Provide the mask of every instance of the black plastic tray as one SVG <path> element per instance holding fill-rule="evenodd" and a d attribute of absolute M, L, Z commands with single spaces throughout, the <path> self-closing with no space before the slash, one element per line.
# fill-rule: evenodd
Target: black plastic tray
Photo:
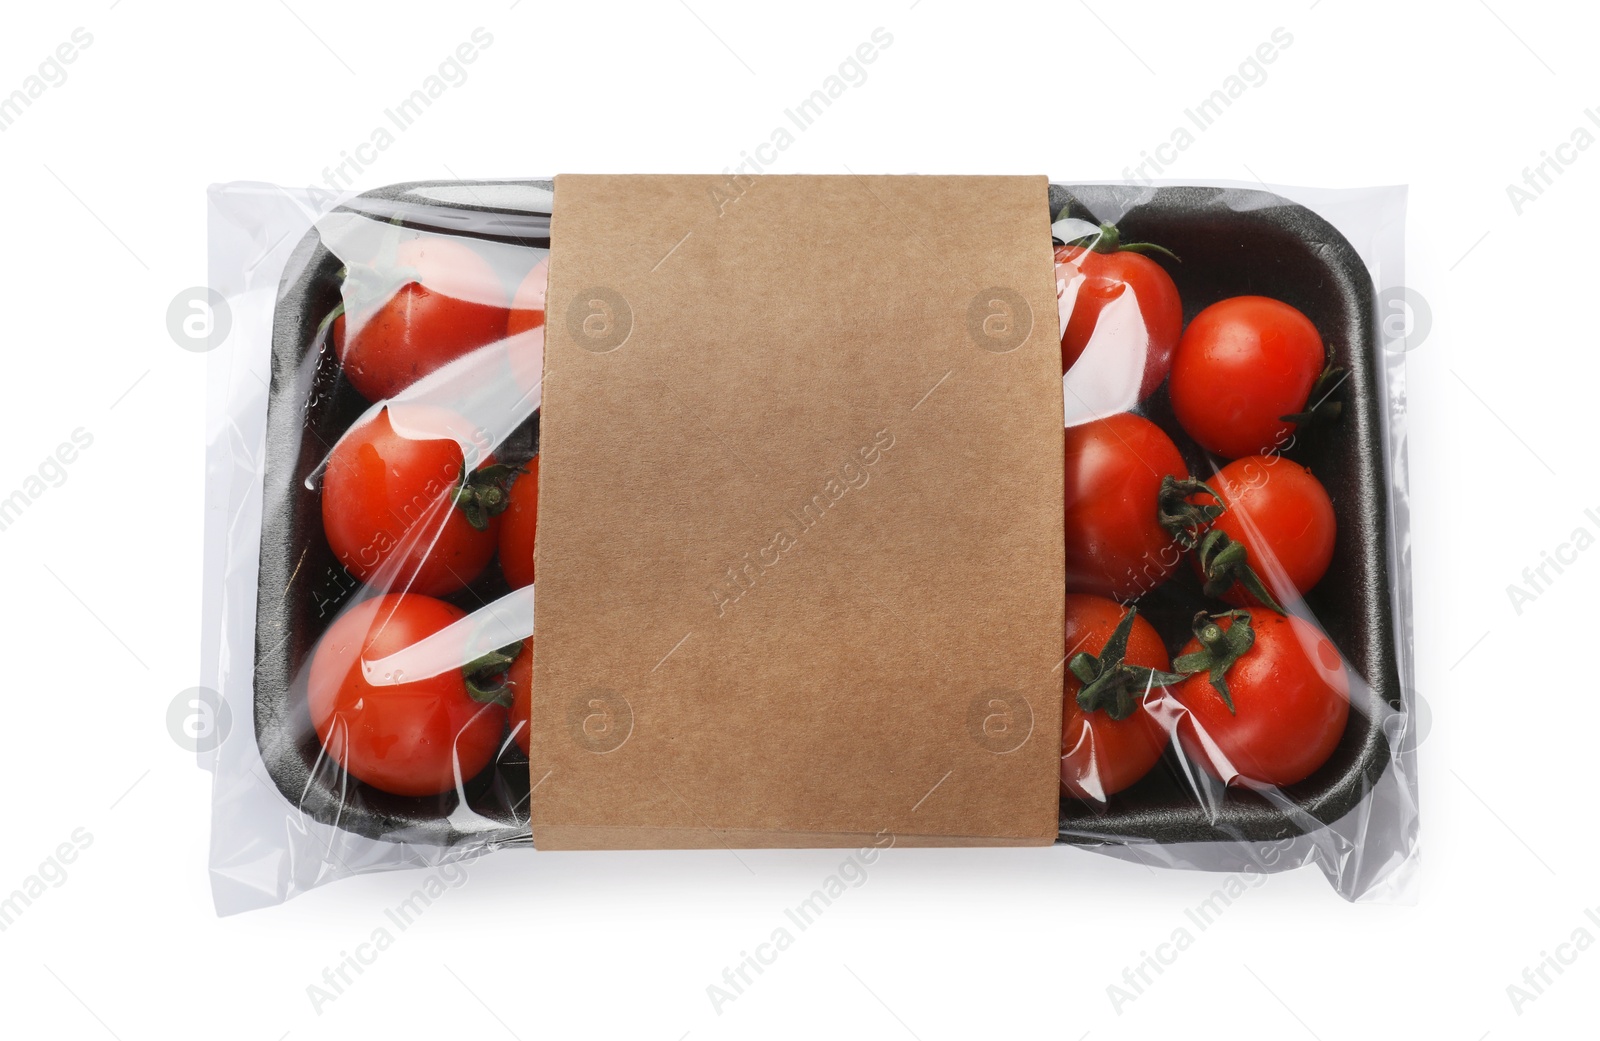
<path fill-rule="evenodd" d="M 1334 500 L 1340 526 L 1332 566 L 1306 602 L 1355 672 L 1352 711 L 1342 743 L 1321 771 L 1273 799 L 1212 784 L 1199 799 L 1188 773 L 1172 751 L 1145 779 L 1100 807 L 1063 799 L 1059 841 L 1082 844 L 1281 839 L 1333 822 L 1356 807 L 1388 765 L 1390 749 L 1380 721 L 1401 706 L 1389 585 L 1388 480 L 1382 423 L 1381 351 L 1370 275 L 1348 241 L 1314 212 L 1266 191 L 1208 188 L 1051 185 L 1052 213 L 1072 201 L 1074 215 L 1118 223 L 1125 240 L 1157 241 L 1183 258 L 1168 267 L 1184 300 L 1185 319 L 1219 298 L 1248 293 L 1277 297 L 1309 316 L 1349 374 L 1340 391 L 1345 415 L 1332 435 L 1304 440 L 1287 454 L 1315 470 Z M 466 813 L 456 793 L 425 799 L 392 796 L 348 778 L 323 756 L 306 708 L 303 674 L 318 638 L 360 585 L 340 568 L 323 538 L 318 495 L 305 479 L 367 403 L 341 377 L 330 347 L 318 340 L 319 323 L 339 301 L 339 261 L 312 230 L 296 248 L 280 288 L 274 321 L 256 640 L 255 717 L 257 738 L 268 773 L 285 798 L 310 817 L 369 837 L 438 844 L 527 841 L 528 764 L 515 750 L 465 785 Z M 528 211 L 550 181 L 472 183 L 414 182 L 367 192 L 345 207 L 412 227 L 548 248 L 549 213 Z M 1180 568 L 1176 577 L 1140 600 L 1140 608 L 1175 649 L 1187 639 L 1189 619 L 1203 599 L 1190 569 Z M 1204 455 L 1181 435 L 1162 390 L 1142 409 L 1173 435 L 1195 473 L 1211 472 Z M 492 567 L 486 577 L 450 599 L 469 611 L 507 591 Z M 538 451 L 537 415 L 514 434 L 502 457 L 526 456 Z"/>

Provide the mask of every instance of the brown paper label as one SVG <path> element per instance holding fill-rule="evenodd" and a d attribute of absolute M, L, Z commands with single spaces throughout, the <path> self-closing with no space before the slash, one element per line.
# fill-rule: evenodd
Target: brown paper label
<path fill-rule="evenodd" d="M 531 820 L 539 848 L 855 845 L 889 833 L 900 844 L 1046 844 L 1057 834 L 1063 634 L 1062 392 L 1046 181 L 1043 177 L 567 176 L 556 178 L 542 416 Z"/>

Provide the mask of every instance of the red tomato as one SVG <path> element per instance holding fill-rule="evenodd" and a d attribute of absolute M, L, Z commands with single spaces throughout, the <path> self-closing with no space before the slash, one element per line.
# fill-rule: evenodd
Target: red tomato
<path fill-rule="evenodd" d="M 510 336 L 544 325 L 546 320 L 545 304 L 549 270 L 548 258 L 539 262 L 522 281 L 513 298 L 507 324 L 506 334 Z"/>
<path fill-rule="evenodd" d="M 530 754 L 530 722 L 533 669 L 533 640 L 530 636 L 523 644 L 510 667 L 506 682 L 511 691 L 512 701 L 509 711 L 509 721 L 512 728 L 512 737 L 525 756 Z"/>
<path fill-rule="evenodd" d="M 1276 451 L 1286 443 L 1298 424 L 1288 417 L 1304 413 L 1327 362 L 1324 344 L 1315 326 L 1300 311 L 1280 301 L 1258 296 L 1241 296 L 1217 302 L 1196 315 L 1184 332 L 1174 357 L 1169 388 L 1173 407 L 1180 424 L 1203 448 L 1229 459 Z"/>
<path fill-rule="evenodd" d="M 531 396 L 542 381 L 545 326 L 546 318 L 545 303 L 548 278 L 548 258 L 535 266 L 522 282 L 514 297 L 508 321 L 506 346 L 513 377 L 521 391 Z"/>
<path fill-rule="evenodd" d="M 1065 683 L 1061 777 L 1064 789 L 1076 798 L 1101 801 L 1139 781 L 1159 759 L 1168 739 L 1145 702 L 1159 700 L 1163 676 L 1171 668 L 1164 644 L 1152 626 L 1132 610 L 1097 596 L 1070 594 L 1066 596 L 1066 644 L 1069 661 Z"/>
<path fill-rule="evenodd" d="M 394 267 L 379 269 L 353 264 L 345 282 L 345 312 L 335 319 L 332 330 L 333 343 L 347 378 L 362 395 L 374 402 L 393 397 L 420 378 L 475 350 L 504 338 L 510 313 L 499 276 L 483 257 L 459 240 L 435 236 L 403 240 L 395 250 Z M 345 337 L 347 318 L 353 335 Z"/>
<path fill-rule="evenodd" d="M 415 594 L 387 594 L 357 604 L 334 622 L 318 644 L 312 659 L 307 690 L 311 720 L 326 751 L 350 775 L 381 790 L 403 796 L 430 796 L 449 791 L 487 768 L 498 748 L 507 723 L 504 707 L 473 700 L 461 669 L 451 669 L 437 676 L 391 684 L 370 683 L 362 666 L 402 651 L 466 616 L 463 611 L 445 602 Z"/>
<path fill-rule="evenodd" d="M 535 543 L 537 520 L 538 488 L 538 456 L 524 465 L 524 472 L 517 477 L 510 490 L 508 507 L 501 521 L 499 540 L 499 558 L 502 571 L 509 585 L 514 589 L 532 585 L 535 580 Z"/>
<path fill-rule="evenodd" d="M 433 595 L 441 595 L 463 588 L 485 568 L 497 547 L 500 519 L 507 502 L 505 483 L 515 471 L 495 463 L 491 455 L 467 478 L 461 446 L 452 435 L 467 426 L 465 420 L 444 410 L 415 405 L 390 405 L 347 433 L 330 454 L 322 484 L 322 518 L 327 541 L 342 564 L 361 581 Z"/>
<path fill-rule="evenodd" d="M 1138 393 L 1140 401 L 1154 392 L 1168 374 L 1182 328 L 1182 307 L 1178 291 L 1171 277 L 1158 263 L 1134 249 L 1119 248 L 1114 227 L 1105 225 L 1100 239 L 1092 247 L 1059 245 L 1055 252 L 1058 298 L 1064 298 L 1067 288 L 1078 282 L 1069 317 L 1064 318 L 1061 342 L 1064 373 L 1077 363 L 1096 336 L 1116 336 L 1117 342 L 1110 345 L 1120 356 L 1139 358 L 1144 362 Z M 1135 323 L 1101 323 L 1106 306 L 1130 294 L 1141 320 Z"/>
<path fill-rule="evenodd" d="M 1065 430 L 1065 519 L 1067 591 L 1092 593 L 1126 602 L 1167 580 L 1182 558 L 1182 545 L 1164 529 L 1158 516 L 1158 498 L 1163 478 L 1169 475 L 1185 480 L 1189 474 L 1175 444 L 1154 423 L 1131 413 L 1120 413 Z"/>
<path fill-rule="evenodd" d="M 1336 520 L 1331 500 L 1320 481 L 1304 466 L 1279 456 L 1249 456 L 1225 465 L 1209 483 L 1225 508 L 1201 540 L 1193 562 L 1208 592 L 1240 606 L 1263 605 L 1279 609 L 1274 602 L 1309 591 L 1325 575 L 1334 551 Z M 1263 597 L 1249 587 L 1259 581 L 1272 596 Z M 1194 501 L 1207 504 L 1217 501 L 1201 493 Z"/>
<path fill-rule="evenodd" d="M 1202 614 L 1196 621 L 1196 636 L 1173 663 L 1178 671 L 1195 673 L 1173 690 L 1175 728 L 1186 755 L 1227 784 L 1246 787 L 1285 787 L 1307 778 L 1328 760 L 1342 737 L 1349 714 L 1349 678 L 1337 650 L 1322 631 L 1300 618 L 1257 609 L 1213 617 Z"/>

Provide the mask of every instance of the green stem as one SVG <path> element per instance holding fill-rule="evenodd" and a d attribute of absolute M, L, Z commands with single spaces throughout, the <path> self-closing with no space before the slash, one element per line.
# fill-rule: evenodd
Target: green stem
<path fill-rule="evenodd" d="M 1082 651 L 1072 657 L 1067 667 L 1083 685 L 1075 699 L 1084 712 L 1103 710 L 1112 720 L 1123 720 L 1133 714 L 1144 695 L 1152 689 L 1181 681 L 1184 677 L 1179 674 L 1126 663 L 1127 643 L 1137 615 L 1136 609 L 1131 606 L 1097 655 Z"/>
<path fill-rule="evenodd" d="M 1249 610 L 1235 610 L 1212 615 L 1200 611 L 1193 620 L 1193 632 L 1202 649 L 1179 656 L 1173 664 L 1175 670 L 1190 675 L 1204 672 L 1230 712 L 1236 712 L 1225 676 L 1231 668 L 1253 645 L 1255 638 Z M 1223 628 L 1222 620 L 1230 620 L 1230 626 Z"/>
<path fill-rule="evenodd" d="M 316 331 L 315 338 L 317 343 L 322 343 L 329 333 L 335 321 L 346 313 L 346 308 L 343 300 L 328 312 L 320 321 Z"/>
<path fill-rule="evenodd" d="M 1164 529 L 1186 549 L 1193 549 L 1199 542 L 1203 533 L 1223 511 L 1220 497 L 1205 483 L 1193 478 L 1178 479 L 1169 474 L 1164 476 L 1158 494 L 1157 519 Z M 1209 495 L 1213 501 L 1211 505 L 1200 505 L 1189 500 L 1199 494 Z"/>
<path fill-rule="evenodd" d="M 490 519 L 508 509 L 510 487 L 517 477 L 527 472 L 523 468 L 502 464 L 483 466 L 468 475 L 463 461 L 461 479 L 455 502 L 475 530 L 486 530 Z"/>
<path fill-rule="evenodd" d="M 1202 538 L 1196 551 L 1204 580 L 1204 591 L 1208 596 L 1223 597 L 1236 583 L 1242 586 L 1257 602 L 1281 615 L 1288 614 L 1272 595 L 1258 574 L 1250 565 L 1245 544 L 1235 541 L 1224 531 L 1213 529 Z"/>
<path fill-rule="evenodd" d="M 1107 254 L 1123 251 L 1145 255 L 1154 254 L 1163 256 L 1175 262 L 1181 263 L 1181 259 L 1169 249 L 1154 243 L 1142 242 L 1126 243 L 1122 241 L 1120 231 L 1114 223 L 1102 222 L 1095 233 L 1077 238 L 1067 244 L 1081 246 L 1098 253 Z M 1064 207 L 1056 217 L 1057 222 L 1069 217 L 1068 208 Z"/>
<path fill-rule="evenodd" d="M 522 641 L 518 641 L 490 652 L 466 664 L 462 670 L 468 694 L 476 701 L 486 704 L 495 704 L 509 708 L 512 703 L 512 691 L 506 681 L 507 673 L 512 663 L 523 647 Z"/>
<path fill-rule="evenodd" d="M 1344 368 L 1332 364 L 1331 357 L 1311 388 L 1306 406 L 1303 411 L 1279 417 L 1281 421 L 1294 423 L 1298 432 L 1331 424 L 1342 415 L 1342 401 L 1330 398 L 1332 394 L 1343 382 L 1347 374 Z"/>

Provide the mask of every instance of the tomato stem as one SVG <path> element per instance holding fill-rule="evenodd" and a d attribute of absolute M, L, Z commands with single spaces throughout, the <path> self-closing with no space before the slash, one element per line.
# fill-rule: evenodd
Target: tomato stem
<path fill-rule="evenodd" d="M 335 321 L 346 313 L 346 308 L 343 300 L 331 309 L 319 322 L 315 335 L 315 344 L 321 345 Z"/>
<path fill-rule="evenodd" d="M 1223 511 L 1220 498 L 1205 482 L 1192 478 L 1179 479 L 1169 474 L 1164 476 L 1158 493 L 1157 520 L 1185 549 L 1194 549 L 1205 530 Z M 1204 505 L 1191 501 L 1192 497 L 1201 494 L 1209 495 L 1213 503 Z"/>
<path fill-rule="evenodd" d="M 1096 232 L 1070 241 L 1067 245 L 1082 246 L 1098 253 L 1108 254 L 1121 251 L 1142 254 L 1158 254 L 1181 264 L 1181 258 L 1167 248 L 1154 243 L 1144 242 L 1124 243 L 1121 239 L 1121 232 L 1114 223 L 1101 222 Z M 1056 217 L 1058 222 L 1069 217 L 1069 207 L 1064 207 Z"/>
<path fill-rule="evenodd" d="M 1249 610 L 1234 610 L 1212 615 L 1201 610 L 1194 618 L 1191 630 L 1203 649 L 1179 656 L 1173 663 L 1175 671 L 1190 675 L 1206 672 L 1211 683 L 1231 714 L 1236 714 L 1226 678 L 1227 671 L 1253 646 L 1255 638 Z M 1231 618 L 1232 624 L 1225 629 L 1219 622 Z"/>
<path fill-rule="evenodd" d="M 486 704 L 495 704 L 510 708 L 512 703 L 512 691 L 505 680 L 510 666 L 523 647 L 522 641 L 518 641 L 490 652 L 466 664 L 462 670 L 468 694 L 476 701 Z"/>
<path fill-rule="evenodd" d="M 1261 604 L 1280 614 L 1287 613 L 1266 587 L 1257 572 L 1250 566 L 1246 547 L 1212 525 L 1226 510 L 1219 495 L 1205 483 L 1193 478 L 1178 479 L 1168 474 L 1163 480 L 1158 495 L 1157 520 L 1187 550 L 1195 551 L 1201 568 L 1205 594 L 1222 598 L 1237 582 Z M 1193 496 L 1208 495 L 1213 503 L 1203 504 L 1192 502 Z"/>
<path fill-rule="evenodd" d="M 463 461 L 461 478 L 455 501 L 474 530 L 486 531 L 490 519 L 504 512 L 510 506 L 509 495 L 510 486 L 518 476 L 527 473 L 523 468 L 504 464 L 495 464 L 482 467 L 468 474 Z"/>
<path fill-rule="evenodd" d="M 1303 411 L 1279 417 L 1281 421 L 1294 423 L 1298 432 L 1328 425 L 1342 416 L 1342 401 L 1330 398 L 1347 377 L 1347 370 L 1332 363 L 1331 357 L 1314 383 L 1308 396 L 1308 403 Z"/>
<path fill-rule="evenodd" d="M 1226 532 L 1213 528 L 1201 539 L 1196 551 L 1204 579 L 1204 590 L 1207 595 L 1221 598 L 1237 583 L 1261 604 L 1279 614 L 1288 614 L 1271 594 L 1258 574 L 1250 565 L 1246 548 L 1243 543 L 1234 541 Z"/>
<path fill-rule="evenodd" d="M 1134 712 L 1141 698 L 1154 687 L 1167 685 L 1184 679 L 1184 675 L 1128 664 L 1124 661 L 1129 637 L 1137 615 L 1136 609 L 1131 606 L 1118 624 L 1098 655 L 1083 651 L 1071 657 L 1068 667 L 1083 684 L 1077 696 L 1078 705 L 1086 712 L 1102 710 L 1113 720 L 1124 720 Z"/>

